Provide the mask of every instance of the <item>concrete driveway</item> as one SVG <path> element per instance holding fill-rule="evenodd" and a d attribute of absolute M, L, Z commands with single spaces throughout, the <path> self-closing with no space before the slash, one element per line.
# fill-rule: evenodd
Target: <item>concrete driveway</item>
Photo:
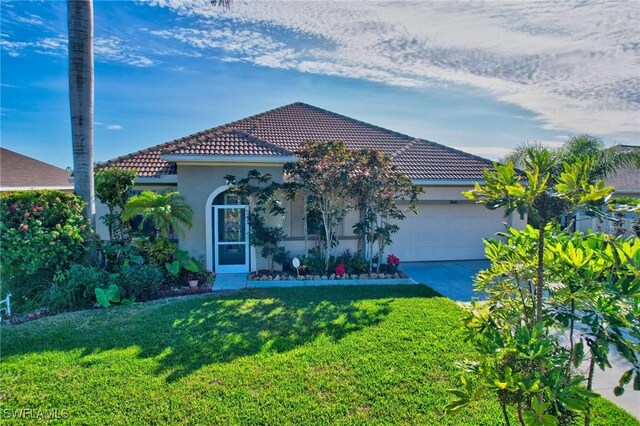
<path fill-rule="evenodd" d="M 444 296 L 457 301 L 469 302 L 472 298 L 482 299 L 482 294 L 474 293 L 473 286 L 474 276 L 481 270 L 489 267 L 489 261 L 484 260 L 468 261 L 417 262 L 405 263 L 401 265 L 401 270 L 416 281 L 432 288 Z M 596 368 L 593 390 L 640 419 L 640 392 L 633 391 L 630 385 L 626 387 L 626 391 L 621 397 L 616 397 L 613 393 L 613 389 L 617 384 L 622 373 L 630 368 L 627 362 L 612 348 L 611 364 L 612 368 L 602 371 Z"/>
<path fill-rule="evenodd" d="M 410 262 L 401 264 L 401 270 L 417 282 L 427 285 L 437 291 L 444 296 L 454 300 L 468 302 L 473 298 L 480 299 L 481 295 L 474 292 L 473 287 L 474 276 L 481 270 L 489 267 L 489 261 L 485 260 L 472 260 L 468 261 L 447 261 L 425 262 Z"/>

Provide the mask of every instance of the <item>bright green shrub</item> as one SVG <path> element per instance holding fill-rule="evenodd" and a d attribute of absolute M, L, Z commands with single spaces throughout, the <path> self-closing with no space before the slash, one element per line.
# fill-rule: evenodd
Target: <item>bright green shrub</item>
<path fill-rule="evenodd" d="M 136 300 L 145 299 L 157 293 L 163 285 L 163 273 L 159 266 L 152 265 L 132 265 L 122 269 L 118 281 L 120 287 L 125 296 L 129 297 L 133 296 Z"/>
<path fill-rule="evenodd" d="M 154 241 L 150 241 L 146 239 L 141 240 L 137 245 L 140 252 L 147 263 L 162 267 L 167 263 L 172 262 L 177 249 L 176 244 L 165 238 L 159 238 Z"/>

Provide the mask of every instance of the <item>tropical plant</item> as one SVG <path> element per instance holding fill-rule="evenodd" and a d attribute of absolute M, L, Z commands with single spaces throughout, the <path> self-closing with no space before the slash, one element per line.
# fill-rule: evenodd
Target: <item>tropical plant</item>
<path fill-rule="evenodd" d="M 101 307 L 107 308 L 113 305 L 131 305 L 135 302 L 133 298 L 126 298 L 122 296 L 121 290 L 118 285 L 112 283 L 108 287 L 104 288 L 99 287 L 95 288 L 95 296 L 98 303 Z"/>
<path fill-rule="evenodd" d="M 161 267 L 168 263 L 172 262 L 177 248 L 176 243 L 164 238 L 158 238 L 153 241 L 146 239 L 142 239 L 134 243 L 146 262 L 150 264 L 161 266 Z"/>
<path fill-rule="evenodd" d="M 74 190 L 86 203 L 85 217 L 93 223 L 95 212 L 94 189 L 93 148 L 94 108 L 94 68 L 93 45 L 93 0 L 67 0 L 68 51 L 69 55 L 69 85 L 70 109 L 72 132 Z M 233 0 L 208 0 L 211 5 L 226 8 L 230 6 Z"/>
<path fill-rule="evenodd" d="M 78 196 L 57 191 L 18 191 L 0 193 L 0 265 L 2 277 L 2 293 L 12 292 L 14 298 L 15 308 L 20 310 L 22 306 L 33 304 L 36 293 L 41 293 L 52 283 L 55 273 L 67 270 L 72 264 L 84 261 L 87 253 L 87 239 L 93 234 L 87 220 L 83 217 L 84 203 Z"/>
<path fill-rule="evenodd" d="M 478 364 L 466 367 L 470 370 L 495 384 L 490 388 L 500 399 L 507 424 L 506 405 L 513 403 L 519 404 L 519 414 L 524 410 L 533 411 L 536 422 L 541 424 L 544 418 L 539 407 L 547 407 L 545 401 L 562 401 L 562 394 L 569 400 L 561 408 L 555 404 L 548 407 L 556 418 L 561 418 L 567 410 L 581 410 L 587 405 L 582 403 L 589 395 L 581 393 L 580 382 L 565 367 L 566 361 L 554 338 L 550 336 L 551 329 L 548 312 L 544 303 L 544 295 L 550 291 L 549 274 L 544 264 L 548 251 L 546 237 L 560 217 L 582 208 L 597 208 L 600 201 L 611 193 L 612 187 L 605 187 L 603 181 L 591 182 L 595 160 L 588 157 L 563 163 L 563 172 L 555 173 L 555 153 L 546 149 L 530 149 L 524 161 L 524 177 L 517 172 L 512 162 L 505 165 L 494 164 L 494 170 L 484 169 L 484 184 L 476 184 L 474 190 L 462 193 L 468 198 L 484 204 L 489 209 L 505 208 L 505 216 L 516 210 L 522 216 L 528 214 L 536 218 L 538 229 L 529 228 L 534 236 L 506 247 L 492 248 L 498 252 L 487 252 L 488 257 L 496 264 L 503 265 L 513 254 L 509 247 L 528 249 L 529 262 L 521 262 L 525 269 L 514 267 L 519 264 L 515 260 L 510 264 L 518 274 L 511 280 L 496 280 L 499 289 L 513 282 L 523 305 L 510 310 L 504 309 L 505 301 L 500 297 L 493 298 L 480 308 L 474 307 L 467 322 L 467 328 L 474 331 L 481 360 Z M 460 389 L 459 400 L 450 408 L 455 409 L 476 397 Z M 532 396 L 538 398 L 534 408 L 530 401 Z M 527 294 L 521 290 L 522 285 L 529 286 Z M 502 354 L 508 358 L 495 359 Z M 497 371 L 493 365 L 502 365 Z"/>
<path fill-rule="evenodd" d="M 107 206 L 109 213 L 100 218 L 108 228 L 110 240 L 129 240 L 130 235 L 129 231 L 130 229 L 129 222 L 123 221 L 121 217 L 128 199 L 131 195 L 134 183 L 137 173 L 135 170 L 128 170 L 117 168 L 111 168 L 98 171 L 95 176 L 95 192 L 99 200 Z"/>
<path fill-rule="evenodd" d="M 453 391 L 458 398 L 448 408 L 456 410 L 483 398 L 487 392 L 495 393 L 502 406 L 505 422 L 509 424 L 507 406 L 514 406 L 521 424 L 568 424 L 581 414 L 585 414 L 585 423 L 589 423 L 589 406 L 595 365 L 603 370 L 610 367 L 610 347 L 617 348 L 617 358 L 628 360 L 629 368 L 620 379 L 619 385 L 614 391 L 618 396 L 636 375 L 634 389 L 640 390 L 640 368 L 637 342 L 640 337 L 639 308 L 637 301 L 640 294 L 640 273 L 637 267 L 640 257 L 640 239 L 617 239 L 605 234 L 568 233 L 555 226 L 548 226 L 544 262 L 547 285 L 543 321 L 535 322 L 535 304 L 536 254 L 539 231 L 528 225 L 524 230 L 508 228 L 502 239 L 485 240 L 486 254 L 492 265 L 477 276 L 476 289 L 487 296 L 487 303 L 473 303 L 465 320 L 465 333 L 480 355 L 479 360 L 463 363 L 465 374 L 462 388 Z M 581 369 L 584 360 L 589 360 L 585 387 Z"/>
<path fill-rule="evenodd" d="M 107 242 L 102 248 L 101 252 L 103 256 L 102 266 L 111 273 L 119 273 L 124 268 L 126 268 L 132 265 L 140 265 L 144 263 L 144 259 L 140 254 L 136 246 L 127 243 L 117 242 Z"/>
<path fill-rule="evenodd" d="M 67 10 L 69 65 L 69 91 L 73 153 L 73 167 L 74 187 L 76 194 L 84 200 L 85 204 L 84 216 L 92 222 L 95 214 L 94 187 L 93 151 L 94 99 L 93 31 L 93 0 L 67 0 Z"/>
<path fill-rule="evenodd" d="M 201 268 L 200 268 L 197 260 L 189 255 L 187 251 L 181 250 L 176 250 L 174 253 L 173 261 L 165 264 L 167 271 L 176 278 L 180 276 L 181 272 L 187 272 L 198 273 Z"/>
<path fill-rule="evenodd" d="M 118 279 L 118 284 L 123 294 L 131 297 L 137 300 L 146 299 L 156 294 L 161 288 L 164 282 L 163 274 L 160 268 L 155 265 L 131 265 L 123 269 Z"/>
<path fill-rule="evenodd" d="M 301 144 L 299 149 L 295 152 L 299 159 L 294 163 L 286 163 L 285 172 L 290 178 L 289 190 L 292 199 L 301 191 L 306 203 L 307 210 L 316 210 L 322 218 L 322 225 L 324 232 L 322 244 L 319 248 L 324 261 L 324 271 L 329 271 L 329 261 L 331 250 L 339 244 L 337 228 L 347 214 L 352 208 L 348 200 L 350 172 L 350 152 L 344 143 L 340 141 L 321 142 L 307 141 Z"/>
<path fill-rule="evenodd" d="M 192 224 L 192 209 L 185 199 L 177 192 L 167 190 L 161 193 L 157 193 L 152 191 L 144 191 L 139 195 L 133 196 L 127 200 L 123 214 L 123 220 L 130 220 L 139 215 L 143 216 L 139 227 L 142 228 L 146 222 L 150 222 L 162 238 L 169 238 L 173 230 L 179 235 L 184 235 L 184 227 L 191 228 Z"/>
<path fill-rule="evenodd" d="M 640 151 L 634 150 L 624 150 L 619 146 L 607 147 L 601 139 L 587 134 L 581 134 L 569 138 L 562 146 L 556 149 L 546 148 L 538 143 L 528 143 L 520 145 L 503 159 L 503 163 L 512 162 L 519 168 L 524 166 L 532 151 L 538 151 L 544 149 L 548 150 L 554 162 L 549 171 L 557 178 L 563 171 L 563 162 L 571 163 L 578 159 L 591 158 L 594 162 L 588 178 L 590 183 L 595 183 L 596 180 L 606 178 L 622 167 L 640 167 Z"/>
<path fill-rule="evenodd" d="M 377 245 L 377 258 L 382 260 L 385 247 L 391 244 L 393 234 L 399 231 L 399 227 L 395 222 L 405 219 L 405 212 L 410 211 L 417 213 L 415 203 L 422 189 L 418 186 L 413 184 L 409 178 L 397 168 L 390 157 L 376 150 L 370 149 L 360 149 L 352 152 L 352 163 L 349 188 L 349 194 L 355 201 L 356 207 L 360 214 L 360 221 L 353 226 L 354 233 L 359 236 L 365 249 L 364 256 L 369 264 L 369 272 L 372 272 L 374 255 L 373 248 Z M 400 201 L 407 202 L 406 207 L 400 207 Z M 376 266 L 379 273 L 380 267 L 379 261 Z"/>

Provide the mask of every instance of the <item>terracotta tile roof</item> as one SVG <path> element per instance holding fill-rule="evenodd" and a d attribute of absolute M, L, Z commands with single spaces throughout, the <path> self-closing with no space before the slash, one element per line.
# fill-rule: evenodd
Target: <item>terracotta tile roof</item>
<path fill-rule="evenodd" d="M 393 156 L 394 161 L 399 167 L 402 172 L 413 179 L 456 180 L 481 180 L 484 168 L 492 167 L 492 162 L 488 160 L 425 140 L 417 139 L 405 149 Z"/>
<path fill-rule="evenodd" d="M 65 170 L 49 164 L 4 148 L 0 148 L 0 186 L 4 191 L 13 188 L 42 188 L 73 189 L 73 184 L 69 181 L 70 173 Z"/>
<path fill-rule="evenodd" d="M 490 161 L 432 142 L 415 138 L 302 103 L 294 103 L 169 142 L 100 164 L 97 168 L 108 167 L 119 167 L 138 170 L 140 176 L 149 177 L 176 174 L 176 165 L 160 159 L 160 154 L 183 155 L 291 155 L 303 141 L 312 140 L 319 141 L 342 140 L 350 149 L 373 148 L 393 157 L 402 170 L 412 179 L 456 179 L 460 180 L 481 179 L 483 167 L 492 166 Z"/>
<path fill-rule="evenodd" d="M 206 132 L 187 141 L 180 143 L 175 147 L 166 150 L 165 154 L 200 155 L 241 155 L 282 156 L 292 156 L 290 151 L 256 138 L 241 131 L 233 129 L 214 132 Z"/>
<path fill-rule="evenodd" d="M 619 168 L 615 173 L 605 179 L 607 185 L 613 186 L 618 193 L 640 193 L 640 169 L 636 167 Z M 640 153 L 640 146 L 620 145 L 615 148 L 625 152 L 635 151 Z"/>

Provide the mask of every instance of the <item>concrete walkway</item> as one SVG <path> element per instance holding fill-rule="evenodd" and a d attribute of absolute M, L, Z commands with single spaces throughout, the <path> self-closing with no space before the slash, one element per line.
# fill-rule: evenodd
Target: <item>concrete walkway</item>
<path fill-rule="evenodd" d="M 473 299 L 482 299 L 482 295 L 473 290 L 473 279 L 479 271 L 488 267 L 490 262 L 484 260 L 471 261 L 423 262 L 402 263 L 401 270 L 418 282 L 427 285 L 447 297 L 457 301 L 467 302 Z M 613 389 L 617 384 L 621 375 L 631 367 L 612 347 L 612 353 L 610 357 L 612 368 L 603 371 L 596 367 L 593 390 L 636 417 L 640 419 L 640 392 L 634 391 L 630 385 L 625 387 L 625 393 L 617 398 L 613 393 Z"/>

